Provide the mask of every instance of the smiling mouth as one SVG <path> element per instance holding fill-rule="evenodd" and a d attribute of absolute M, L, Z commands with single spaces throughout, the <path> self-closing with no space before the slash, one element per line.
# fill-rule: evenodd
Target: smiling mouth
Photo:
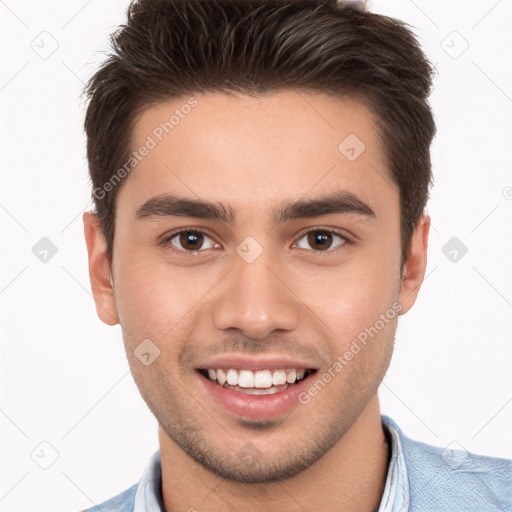
<path fill-rule="evenodd" d="M 305 379 L 310 375 L 316 372 L 316 369 L 293 368 L 288 369 L 258 370 L 236 369 L 232 368 L 228 369 L 219 368 L 217 369 L 211 368 L 209 369 L 198 369 L 199 373 L 206 378 L 225 388 L 247 394 L 260 395 L 265 395 L 279 393 L 295 385 L 299 382 Z"/>

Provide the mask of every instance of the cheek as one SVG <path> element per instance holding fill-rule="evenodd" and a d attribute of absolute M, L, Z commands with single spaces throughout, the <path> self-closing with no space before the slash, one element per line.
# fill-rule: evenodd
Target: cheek
<path fill-rule="evenodd" d="M 202 299 L 219 278 L 216 272 L 203 270 L 198 267 L 174 267 L 147 254 L 134 255 L 115 263 L 115 283 L 116 303 L 121 323 L 129 331 L 136 334 L 137 338 L 146 337 L 161 340 L 183 336 L 199 312 Z"/>
<path fill-rule="evenodd" d="M 351 259 L 345 264 L 337 268 L 333 267 L 304 273 L 308 278 L 295 279 L 294 283 L 302 283 L 294 288 L 297 294 L 311 309 L 319 320 L 331 329 L 330 335 L 334 336 L 339 340 L 350 340 L 366 328 L 374 324 L 379 317 L 391 308 L 393 303 L 398 300 L 399 285 L 398 276 L 398 263 L 366 254 Z"/>
<path fill-rule="evenodd" d="M 164 274 L 156 270 L 154 265 L 145 258 L 136 258 L 133 254 L 130 258 L 114 261 L 114 272 L 116 304 L 121 323 L 129 331 L 147 336 L 161 325 L 173 323 L 179 312 L 174 305 L 180 304 L 181 293 L 178 298 L 176 287 L 169 285 Z"/>

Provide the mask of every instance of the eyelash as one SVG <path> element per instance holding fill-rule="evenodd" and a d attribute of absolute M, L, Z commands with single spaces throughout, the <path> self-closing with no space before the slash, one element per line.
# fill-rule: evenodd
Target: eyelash
<path fill-rule="evenodd" d="M 173 238 L 182 233 L 187 232 L 191 232 L 197 234 L 201 234 L 205 235 L 211 239 L 214 240 L 207 232 L 192 228 L 183 228 L 171 233 L 158 244 L 164 248 L 168 248 L 181 255 L 192 256 L 197 256 L 198 252 L 202 252 L 204 250 L 194 251 L 176 249 L 171 242 Z M 352 243 L 348 237 L 335 230 L 322 228 L 314 228 L 301 233 L 298 238 L 298 241 L 310 233 L 318 232 L 322 232 L 335 235 L 341 238 L 344 242 L 340 246 L 333 250 L 326 249 L 326 251 L 314 250 L 310 250 L 316 254 L 329 255 L 336 254 L 347 245 Z"/>

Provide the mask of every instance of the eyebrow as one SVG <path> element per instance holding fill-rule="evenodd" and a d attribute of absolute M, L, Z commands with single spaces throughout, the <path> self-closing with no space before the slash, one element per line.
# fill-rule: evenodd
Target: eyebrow
<path fill-rule="evenodd" d="M 324 196 L 308 199 L 301 199 L 280 204 L 271 214 L 272 221 L 276 223 L 283 223 L 293 219 L 310 218 L 331 214 L 355 214 L 368 219 L 375 218 L 376 214 L 371 206 L 352 193 L 344 191 L 339 191 Z M 221 203 L 214 203 L 171 194 L 165 194 L 149 199 L 136 211 L 136 218 L 141 219 L 152 217 L 183 216 L 221 222 L 231 225 L 235 224 L 236 216 L 232 207 L 227 207 Z"/>

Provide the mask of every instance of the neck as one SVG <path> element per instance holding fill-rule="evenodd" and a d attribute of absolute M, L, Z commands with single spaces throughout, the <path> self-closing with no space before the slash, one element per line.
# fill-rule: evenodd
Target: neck
<path fill-rule="evenodd" d="M 219 510 L 229 511 L 244 510 L 248 512 L 266 510 L 283 510 L 294 512 L 309 510 L 364 512 L 372 512 L 378 509 L 384 489 L 388 467 L 390 451 L 381 422 L 377 393 L 344 436 L 322 457 L 304 471 L 293 477 L 282 481 L 260 484 L 243 484 L 222 479 L 205 468 L 190 457 L 170 438 L 160 425 L 159 437 L 162 471 L 162 495 L 167 512 L 186 510 L 204 512 Z"/>

